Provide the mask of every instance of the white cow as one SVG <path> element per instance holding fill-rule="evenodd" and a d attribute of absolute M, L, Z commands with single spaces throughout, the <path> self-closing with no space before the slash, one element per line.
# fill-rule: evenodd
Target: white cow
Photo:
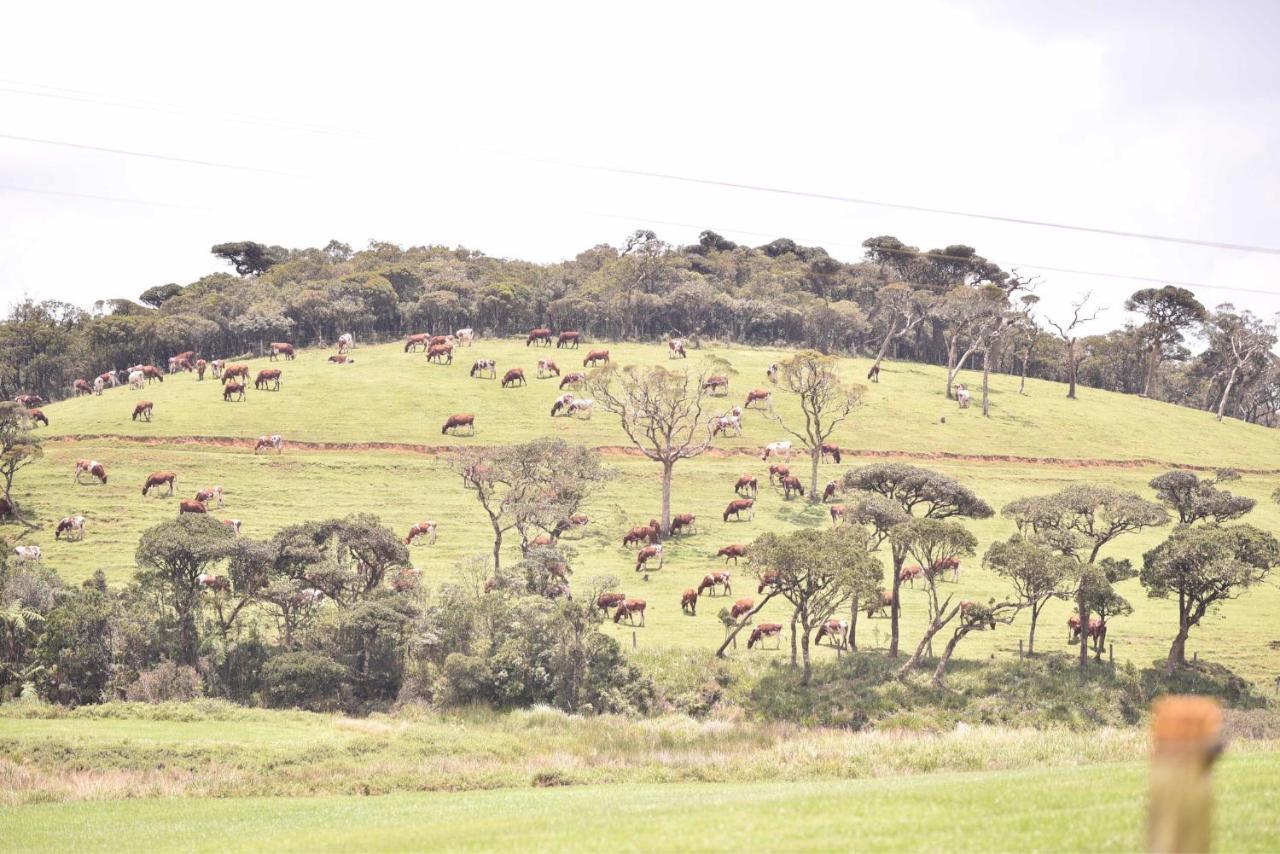
<path fill-rule="evenodd" d="M 346 351 L 354 348 L 354 339 L 351 333 L 345 333 L 338 338 L 337 344 L 339 354 L 345 353 Z"/>
<path fill-rule="evenodd" d="M 268 450 L 275 449 L 279 455 L 282 451 L 284 442 L 282 436 L 278 434 L 273 434 L 269 436 L 260 436 L 257 440 L 255 448 L 255 455 L 261 450 L 265 448 Z"/>
<path fill-rule="evenodd" d="M 133 370 L 129 375 L 129 382 L 130 388 L 137 390 L 142 389 L 145 383 L 145 376 L 141 370 Z"/>
<path fill-rule="evenodd" d="M 55 540 L 60 540 L 64 532 L 69 540 L 82 540 L 84 537 L 86 520 L 83 515 L 65 517 L 59 521 L 55 531 Z"/>
<path fill-rule="evenodd" d="M 777 375 L 780 365 L 776 362 L 769 365 L 766 372 L 769 381 L 776 384 L 777 380 Z"/>
<path fill-rule="evenodd" d="M 570 415 L 584 416 L 590 420 L 593 411 L 594 399 L 588 398 L 575 398 L 570 405 L 569 409 Z"/>
<path fill-rule="evenodd" d="M 15 546 L 15 553 L 18 560 L 36 562 L 40 561 L 42 557 L 42 553 L 40 547 L 36 545 Z"/>
<path fill-rule="evenodd" d="M 789 463 L 790 459 L 792 444 L 790 441 L 776 441 L 768 444 L 764 448 L 761 459 L 766 461 L 772 456 L 779 456 L 784 457 Z"/>
<path fill-rule="evenodd" d="M 735 436 L 742 436 L 741 420 L 739 416 L 728 414 L 723 416 L 717 416 L 712 418 L 712 436 L 722 433 L 728 436 L 731 430 Z"/>
<path fill-rule="evenodd" d="M 955 397 L 960 409 L 967 408 L 971 401 L 971 395 L 965 384 L 959 384 L 955 390 Z"/>
<path fill-rule="evenodd" d="M 95 395 L 100 395 L 104 392 L 105 384 L 103 377 L 99 376 L 93 381 L 93 390 Z"/>
<path fill-rule="evenodd" d="M 222 520 L 222 524 L 232 529 L 237 537 L 240 537 L 241 525 L 241 520 L 237 519 L 228 519 L 226 520 Z"/>
<path fill-rule="evenodd" d="M 474 333 L 473 329 L 468 327 L 456 331 L 455 336 L 457 342 L 459 346 L 465 345 L 470 347 L 474 341 Z"/>

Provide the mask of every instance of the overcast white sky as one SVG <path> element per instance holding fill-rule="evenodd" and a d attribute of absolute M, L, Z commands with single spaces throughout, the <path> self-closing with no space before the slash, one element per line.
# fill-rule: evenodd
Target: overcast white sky
<path fill-rule="evenodd" d="M 698 3 L 326 4 L 94 2 L 8 5 L 0 33 L 0 294 L 91 302 L 225 269 L 207 250 L 216 242 L 247 239 L 289 246 L 322 245 L 328 241 L 462 244 L 495 255 L 551 261 L 648 226 L 672 242 L 690 242 L 703 227 L 755 245 L 783 235 L 854 260 L 867 236 L 887 233 L 924 248 L 965 242 L 999 263 L 1043 274 L 1044 311 L 1055 316 L 1085 289 L 1113 308 L 1105 322 L 1119 324 L 1123 298 L 1143 283 L 1035 270 L 1040 265 L 1247 289 L 1262 293 L 1194 288 L 1207 306 L 1229 301 L 1268 315 L 1280 309 L 1280 257 L 840 203 L 583 169 L 589 164 L 1237 244 L 1280 247 L 1280 3 Z M 53 145 L 50 141 L 206 162 L 198 164 Z"/>

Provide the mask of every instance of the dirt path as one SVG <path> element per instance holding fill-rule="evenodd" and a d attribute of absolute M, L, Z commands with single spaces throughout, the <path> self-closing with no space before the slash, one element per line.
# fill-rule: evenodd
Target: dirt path
<path fill-rule="evenodd" d="M 1134 468 L 1157 467 L 1209 471 L 1215 468 L 1151 458 L 1114 459 L 1043 457 L 1012 455 L 985 455 L 940 451 L 917 451 L 843 448 L 842 453 L 849 458 L 932 460 L 998 464 L 1031 465 L 1062 468 Z M 253 451 L 254 439 L 208 436 L 141 437 L 113 434 L 74 434 L 46 438 L 45 443 L 109 442 L 153 446 L 191 446 L 236 449 L 249 453 Z M 447 454 L 468 446 L 464 444 L 440 445 L 387 442 L 322 442 L 290 440 L 286 442 L 288 449 L 331 453 L 385 452 L 437 456 Z M 713 458 L 756 457 L 759 451 L 750 447 L 737 448 L 710 448 L 705 455 Z M 641 457 L 643 453 L 631 446 L 605 445 L 594 448 L 607 456 Z M 1244 474 L 1263 475 L 1280 475 L 1280 469 L 1243 469 L 1236 469 Z"/>

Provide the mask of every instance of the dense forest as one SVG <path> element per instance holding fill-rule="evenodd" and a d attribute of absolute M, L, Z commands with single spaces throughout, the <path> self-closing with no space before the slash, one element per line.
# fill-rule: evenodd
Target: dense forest
<path fill-rule="evenodd" d="M 785 238 L 757 247 L 741 246 L 707 230 L 694 245 L 676 246 L 643 229 L 630 235 L 620 247 L 597 245 L 564 262 L 546 264 L 490 257 L 478 251 L 440 246 L 405 247 L 374 241 L 361 252 L 335 240 L 322 248 L 292 249 L 246 242 L 215 245 L 211 251 L 235 271 L 214 273 L 187 285 L 167 284 L 144 289 L 137 299 L 103 299 L 87 309 L 52 300 L 16 304 L 0 326 L 0 395 L 34 393 L 51 400 L 71 394 L 73 380 L 137 364 L 165 365 L 168 355 L 192 349 L 208 359 L 263 352 L 266 342 L 327 343 L 346 331 L 365 341 L 472 326 L 481 336 L 508 336 L 536 326 L 581 330 L 593 338 L 651 340 L 680 335 L 697 344 L 709 341 L 806 346 L 830 353 L 854 353 L 1043 378 L 1086 386 L 1148 396 L 1272 426 L 1280 409 L 1280 370 L 1272 350 L 1277 340 L 1274 325 L 1228 304 L 1207 309 L 1186 289 L 1170 286 L 1138 290 L 1124 304 L 1138 319 L 1104 335 L 1079 334 L 1098 308 L 1086 298 L 1063 317 L 1037 311 L 1036 279 L 1002 269 L 965 245 L 923 250 L 886 235 L 867 239 L 863 258 L 851 263 Z"/>

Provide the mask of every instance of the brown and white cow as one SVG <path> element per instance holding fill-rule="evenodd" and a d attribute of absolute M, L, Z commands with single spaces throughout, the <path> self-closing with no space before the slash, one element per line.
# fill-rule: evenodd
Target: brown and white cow
<path fill-rule="evenodd" d="M 41 408 L 26 410 L 26 418 L 31 425 L 39 424 L 47 427 L 50 423 L 48 418 Z"/>
<path fill-rule="evenodd" d="M 256 390 L 263 390 L 269 387 L 275 391 L 279 392 L 282 372 L 280 369 L 261 369 L 255 377 L 254 386 Z"/>
<path fill-rule="evenodd" d="M 222 485 L 215 485 L 198 490 L 194 497 L 198 501 L 207 506 L 209 502 L 216 502 L 216 506 L 220 508 L 224 507 L 224 497 Z"/>
<path fill-rule="evenodd" d="M 99 462 L 95 460 L 78 459 L 75 464 L 75 472 L 74 483 L 80 483 L 81 474 L 88 474 L 96 478 L 100 484 L 106 485 L 108 477 L 104 466 Z"/>
<path fill-rule="evenodd" d="M 284 441 L 280 434 L 273 434 L 269 435 L 259 436 L 255 444 L 254 452 L 256 456 L 262 449 L 270 450 L 274 449 L 278 455 L 282 453 Z"/>
<path fill-rule="evenodd" d="M 771 464 L 768 470 L 769 482 L 772 486 L 776 482 L 779 486 L 784 479 L 790 475 L 790 470 L 788 465 L 784 464 Z"/>
<path fill-rule="evenodd" d="M 831 619 L 825 621 L 818 629 L 815 638 L 815 645 L 821 645 L 824 638 L 828 641 L 828 644 L 839 649 L 845 649 L 848 644 L 848 622 L 842 619 Z"/>
<path fill-rule="evenodd" d="M 537 363 L 537 377 L 541 379 L 553 376 L 560 376 L 560 370 L 554 360 L 547 358 L 540 358 Z"/>
<path fill-rule="evenodd" d="M 630 624 L 635 626 L 635 615 L 640 615 L 640 627 L 645 626 L 645 620 L 646 600 L 637 598 L 628 598 L 619 603 L 615 612 L 613 619 L 614 623 L 619 623 L 623 617 L 627 617 Z"/>
<path fill-rule="evenodd" d="M 756 497 L 758 494 L 758 481 L 756 477 L 750 474 L 741 474 L 735 483 L 734 492 L 745 497 Z"/>
<path fill-rule="evenodd" d="M 792 449 L 792 443 L 786 440 L 782 440 L 769 443 L 763 448 L 761 460 L 766 461 L 771 457 L 784 457 L 789 463 Z"/>
<path fill-rule="evenodd" d="M 60 520 L 55 531 L 55 540 L 60 540 L 65 532 L 67 540 L 82 540 L 84 537 L 86 520 L 83 515 L 67 516 Z"/>
<path fill-rule="evenodd" d="M 568 415 L 575 398 L 572 393 L 566 393 L 561 395 L 554 401 L 550 411 L 550 417 L 556 417 L 562 410 Z"/>
<path fill-rule="evenodd" d="M 328 356 L 328 362 L 339 365 L 350 364 L 356 363 L 354 357 L 351 357 L 344 354 L 339 354 L 335 355 Z"/>
<path fill-rule="evenodd" d="M 197 581 L 200 586 L 215 593 L 223 593 L 230 591 L 230 584 L 229 580 L 226 576 L 207 573 L 202 573 L 197 576 Z"/>
<path fill-rule="evenodd" d="M 203 381 L 205 376 L 206 370 L 208 367 L 208 363 L 203 358 L 196 361 L 195 365 L 198 381 Z"/>
<path fill-rule="evenodd" d="M 780 587 L 781 583 L 781 574 L 776 570 L 767 570 L 760 576 L 757 590 L 758 594 L 763 594 L 766 589 L 776 589 Z"/>
<path fill-rule="evenodd" d="M 646 541 L 652 543 L 657 541 L 659 531 L 657 525 L 652 524 L 645 526 L 634 526 L 625 534 L 622 542 L 624 547 L 628 546 L 636 542 L 642 542 Z"/>
<path fill-rule="evenodd" d="M 75 396 L 86 395 L 90 395 L 94 393 L 94 388 L 84 378 L 77 378 L 73 384 L 73 388 Z"/>
<path fill-rule="evenodd" d="M 822 496 L 823 503 L 837 496 L 839 488 L 838 481 L 832 480 L 825 485 Z"/>
<path fill-rule="evenodd" d="M 787 476 L 782 481 L 782 486 L 784 493 L 784 500 L 790 500 L 794 492 L 801 497 L 805 496 L 805 490 L 799 478 L 795 476 Z"/>
<path fill-rule="evenodd" d="M 236 537 L 240 537 L 242 522 L 238 519 L 225 519 L 221 521 L 223 525 L 231 529 L 234 533 Z"/>
<path fill-rule="evenodd" d="M 426 545 L 434 545 L 437 538 L 437 522 L 433 520 L 428 520 L 415 523 L 411 526 L 406 537 L 403 541 L 405 545 L 412 545 L 417 540 L 421 538 L 426 540 Z"/>
<path fill-rule="evenodd" d="M 717 587 L 722 588 L 722 595 L 732 595 L 731 574 L 727 571 L 713 571 L 705 574 L 697 589 L 699 595 L 705 592 L 710 596 L 715 596 Z"/>
<path fill-rule="evenodd" d="M 709 377 L 703 382 L 702 389 L 712 395 L 719 396 L 728 394 L 729 384 L 729 380 L 727 376 L 721 375 L 714 375 Z"/>
<path fill-rule="evenodd" d="M 295 357 L 295 350 L 293 344 L 286 342 L 272 342 L 270 345 L 271 352 L 269 358 L 270 361 L 275 361 L 282 356 L 287 360 L 293 360 Z"/>
<path fill-rule="evenodd" d="M 163 384 L 164 379 L 163 375 L 158 368 L 152 365 L 145 365 L 140 368 L 148 384 L 157 380 Z"/>
<path fill-rule="evenodd" d="M 474 414 L 468 413 L 459 413 L 449 416 L 442 428 L 442 435 L 446 434 L 452 429 L 457 436 L 458 430 L 463 427 L 469 428 L 469 435 L 475 435 L 475 418 Z"/>
<path fill-rule="evenodd" d="M 338 354 L 344 354 L 348 351 L 354 348 L 354 336 L 350 333 L 343 333 L 337 340 Z"/>
<path fill-rule="evenodd" d="M 27 408 L 32 408 L 37 407 L 45 403 L 44 399 L 38 394 L 18 394 L 13 401 Z"/>
<path fill-rule="evenodd" d="M 473 346 L 475 335 L 472 327 L 457 329 L 455 333 L 455 338 L 459 346 Z"/>
<path fill-rule="evenodd" d="M 249 378 L 249 367 L 245 364 L 234 364 L 224 367 L 221 373 L 220 380 L 224 385 L 234 379 L 239 378 L 243 380 L 247 383 Z"/>
<path fill-rule="evenodd" d="M 487 378 L 492 379 L 496 378 L 496 360 L 491 358 L 475 360 L 470 370 L 470 377 L 475 378 Z"/>
<path fill-rule="evenodd" d="M 754 628 L 749 637 L 746 648 L 751 649 L 759 644 L 763 650 L 763 640 L 769 638 L 776 638 L 780 648 L 781 634 L 783 626 L 779 623 L 761 623 Z"/>
<path fill-rule="evenodd" d="M 668 341 L 669 352 L 668 359 L 681 358 L 687 358 L 687 354 L 684 339 L 674 338 Z"/>
<path fill-rule="evenodd" d="M 754 389 L 748 392 L 743 408 L 751 408 L 753 403 L 761 404 L 764 406 L 758 408 L 771 407 L 772 400 L 770 391 L 763 389 Z"/>
<path fill-rule="evenodd" d="M 730 618 L 736 621 L 750 613 L 755 606 L 754 599 L 750 597 L 744 597 L 735 601 L 730 609 Z"/>
<path fill-rule="evenodd" d="M 429 346 L 426 359 L 430 362 L 432 361 L 442 365 L 451 365 L 453 360 L 453 345 L 446 343 Z"/>
<path fill-rule="evenodd" d="M 833 526 L 838 526 L 845 516 L 846 512 L 846 508 L 844 504 L 832 504 L 829 509 L 831 519 Z"/>
<path fill-rule="evenodd" d="M 649 561 L 655 558 L 657 559 L 657 569 L 661 569 L 664 561 L 663 546 L 660 542 L 642 547 L 637 554 L 635 571 L 639 571 L 643 568 L 647 569 Z"/>
<path fill-rule="evenodd" d="M 591 367 L 599 363 L 609 364 L 610 360 L 610 354 L 608 349 L 602 350 L 591 350 L 583 361 L 583 367 Z"/>
<path fill-rule="evenodd" d="M 878 594 L 868 599 L 865 610 L 867 618 L 870 618 L 878 614 L 886 616 L 895 603 L 895 597 L 893 591 L 881 590 Z"/>
<path fill-rule="evenodd" d="M 833 443 L 822 443 L 820 447 L 821 460 L 825 462 L 829 456 L 837 464 L 841 463 L 842 459 L 841 450 L 839 446 Z"/>
<path fill-rule="evenodd" d="M 581 372 L 573 372 L 564 375 L 558 387 L 562 390 L 567 386 L 577 388 L 581 386 L 586 380 L 586 375 Z"/>
<path fill-rule="evenodd" d="M 407 336 L 405 340 L 403 351 L 407 353 L 416 351 L 419 346 L 425 349 L 428 345 L 429 334 L 425 333 L 418 333 Z"/>
<path fill-rule="evenodd" d="M 142 489 L 142 495 L 147 496 L 152 489 L 162 486 L 168 486 L 167 497 L 173 494 L 176 482 L 177 472 L 171 471 L 157 471 L 148 475 Z"/>
<path fill-rule="evenodd" d="M 693 514 L 681 513 L 672 517 L 670 528 L 670 534 L 674 536 L 682 531 L 694 532 L 696 524 L 696 516 Z"/>

